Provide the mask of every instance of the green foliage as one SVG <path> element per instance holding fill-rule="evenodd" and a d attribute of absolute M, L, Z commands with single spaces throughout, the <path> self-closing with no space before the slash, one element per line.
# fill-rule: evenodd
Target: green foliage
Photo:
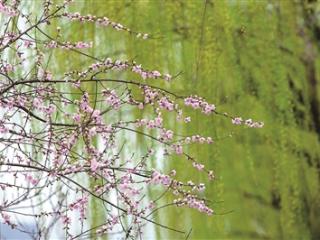
<path fill-rule="evenodd" d="M 205 119 L 201 115 L 191 114 L 194 123 L 181 130 L 185 135 L 200 132 L 216 139 L 215 145 L 187 149 L 208 167 L 215 170 L 216 181 L 210 185 L 206 193 L 218 215 L 207 218 L 192 210 L 170 208 L 157 217 L 168 224 L 188 231 L 192 227 L 192 239 L 203 238 L 218 239 L 224 237 L 235 239 L 261 238 L 280 239 L 319 239 L 320 213 L 320 176 L 319 111 L 320 91 L 319 87 L 320 81 L 319 39 L 316 34 L 317 24 L 308 22 L 309 17 L 318 6 L 306 4 L 302 1 L 226 1 L 195 1 L 155 1 L 76 1 L 75 4 L 83 6 L 81 14 L 91 13 L 100 16 L 105 15 L 137 31 L 152 33 L 159 38 L 142 41 L 124 33 L 91 28 L 85 30 L 76 24 L 70 28 L 70 34 L 79 40 L 94 39 L 99 42 L 99 49 L 94 49 L 98 55 L 103 52 L 109 53 L 111 57 L 118 58 L 134 59 L 147 68 L 157 69 L 174 74 L 179 72 L 183 72 L 171 85 L 154 80 L 156 85 L 168 88 L 181 94 L 197 94 L 205 96 L 208 101 L 216 104 L 219 110 L 264 121 L 265 125 L 264 129 L 248 129 L 232 126 L 231 122 L 216 116 Z M 186 160 L 173 158 L 163 163 L 166 169 L 189 170 L 180 172 L 179 178 L 186 179 L 192 174 L 200 181 L 206 181 Z M 157 229 L 158 238 L 178 238 L 182 236 Z M 94 214 L 98 214 L 99 208 L 93 205 Z M 143 139 L 137 139 L 137 146 L 141 146 Z M 175 127 L 173 122 L 166 127 Z"/>

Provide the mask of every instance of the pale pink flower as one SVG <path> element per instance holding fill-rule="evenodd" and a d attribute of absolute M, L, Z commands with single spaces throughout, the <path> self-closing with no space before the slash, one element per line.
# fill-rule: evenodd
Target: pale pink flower
<path fill-rule="evenodd" d="M 97 158 L 92 158 L 90 164 L 90 168 L 92 172 L 96 172 L 96 171 L 98 167 L 98 163 L 96 159 Z"/>
<path fill-rule="evenodd" d="M 81 119 L 81 115 L 79 114 L 74 114 L 72 118 L 73 118 L 73 119 L 76 123 L 80 123 Z"/>
<path fill-rule="evenodd" d="M 178 144 L 179 145 L 175 145 L 173 146 L 176 154 L 180 155 L 183 154 L 183 150 L 182 145 Z"/>

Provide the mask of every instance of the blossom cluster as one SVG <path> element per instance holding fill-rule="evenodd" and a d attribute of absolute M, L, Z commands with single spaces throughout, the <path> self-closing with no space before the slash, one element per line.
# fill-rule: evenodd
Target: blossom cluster
<path fill-rule="evenodd" d="M 86 210 L 88 203 L 88 195 L 86 194 L 84 194 L 84 196 L 78 199 L 74 202 L 69 205 L 69 210 L 73 211 L 74 210 L 78 210 L 80 214 L 80 220 L 81 220 L 85 219 L 86 214 Z"/>
<path fill-rule="evenodd" d="M 161 74 L 159 71 L 155 70 L 149 71 L 142 68 L 141 64 L 137 65 L 134 61 L 131 71 L 138 74 L 144 79 L 150 78 L 153 79 L 162 78 L 167 81 L 169 81 L 173 78 L 172 77 L 171 75 L 166 73 L 167 74 Z"/>
<path fill-rule="evenodd" d="M 0 71 L 5 73 L 7 74 L 13 71 L 14 69 L 13 65 L 9 63 L 3 62 L 1 63 L 0 64 Z"/>
<path fill-rule="evenodd" d="M 150 34 L 144 33 L 135 32 L 119 23 L 112 21 L 107 17 L 99 17 L 89 14 L 85 16 L 82 15 L 78 12 L 70 13 L 66 12 L 62 14 L 64 15 L 63 16 L 71 20 L 71 21 L 88 22 L 95 22 L 98 26 L 102 26 L 104 27 L 109 26 L 118 31 L 126 31 L 132 34 L 135 34 L 137 38 L 148 39 Z"/>
<path fill-rule="evenodd" d="M 204 144 L 202 143 L 212 144 L 213 142 L 212 138 L 210 137 L 205 137 L 198 135 L 192 135 L 194 136 L 187 137 L 184 139 L 184 143 L 188 144 L 191 143 L 197 143 Z"/>
<path fill-rule="evenodd" d="M 170 81 L 173 77 L 169 74 L 161 74 L 159 71 L 155 70 L 150 71 L 142 68 L 140 63 L 140 65 L 137 65 L 136 61 L 131 63 L 127 60 L 113 60 L 109 57 L 104 60 L 105 61 L 100 61 L 92 64 L 85 69 L 87 70 L 80 71 L 76 71 L 65 73 L 66 76 L 71 76 L 76 73 L 77 73 L 77 75 L 81 77 L 85 77 L 89 74 L 94 72 L 104 70 L 102 71 L 115 70 L 121 71 L 126 70 L 130 70 L 131 72 L 139 74 L 143 79 L 145 79 L 149 78 L 154 79 L 161 78 L 167 81 Z M 54 42 L 55 44 L 50 48 L 55 48 L 54 45 L 58 43 Z M 64 48 L 64 45 L 60 45 Z M 83 44 L 85 43 L 80 43 Z"/>
<path fill-rule="evenodd" d="M 206 213 L 207 215 L 211 215 L 213 214 L 213 210 L 211 208 L 207 207 L 204 201 L 205 200 L 199 200 L 193 196 L 191 195 L 185 198 L 181 199 L 179 198 L 174 200 L 174 203 L 178 205 L 176 206 L 182 206 L 186 205 L 191 208 L 194 208 L 203 213 Z"/>
<path fill-rule="evenodd" d="M 154 170 L 151 176 L 150 182 L 153 184 L 161 184 L 165 186 L 169 186 L 170 185 L 172 180 L 171 180 L 170 176 L 163 174 L 155 170 Z"/>
<path fill-rule="evenodd" d="M 90 42 L 88 43 L 80 41 L 75 43 L 67 42 L 63 42 L 59 43 L 53 40 L 45 44 L 45 47 L 48 48 L 53 48 L 70 49 L 79 49 L 92 48 L 93 44 L 93 42 Z"/>
<path fill-rule="evenodd" d="M 208 115 L 214 112 L 216 108 L 214 104 L 210 104 L 202 98 L 197 96 L 190 96 L 184 99 L 184 101 L 185 105 L 188 106 L 192 107 L 194 109 L 201 109 L 202 112 Z"/>
<path fill-rule="evenodd" d="M 243 124 L 251 128 L 261 128 L 265 125 L 264 124 L 263 122 L 256 122 L 251 119 L 244 120 L 240 117 L 234 117 L 236 118 L 232 118 L 232 123 L 235 125 L 241 125 Z"/>
<path fill-rule="evenodd" d="M 103 94 L 105 98 L 106 103 L 112 107 L 112 108 L 116 110 L 119 109 L 120 105 L 121 105 L 121 101 L 117 94 L 115 90 L 113 90 L 107 89 L 103 91 Z"/>
<path fill-rule="evenodd" d="M 33 184 L 31 185 L 35 185 L 40 181 L 38 180 L 31 175 L 29 174 L 25 174 L 25 179 L 27 182 Z"/>
<path fill-rule="evenodd" d="M 0 13 L 2 13 L 10 17 L 14 17 L 14 16 L 18 15 L 18 11 L 15 9 L 7 5 L 5 5 L 3 1 L 0 1 Z"/>

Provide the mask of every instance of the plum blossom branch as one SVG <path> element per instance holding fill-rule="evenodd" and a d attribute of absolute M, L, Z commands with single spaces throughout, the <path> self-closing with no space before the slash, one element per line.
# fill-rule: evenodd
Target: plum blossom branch
<path fill-rule="evenodd" d="M 244 125 L 251 128 L 263 128 L 263 123 L 230 115 L 217 110 L 216 105 L 197 95 L 184 96 L 153 82 L 172 81 L 180 74 L 172 75 L 163 71 L 146 68 L 132 60 L 113 60 L 108 57 L 102 59 L 83 50 L 100 43 L 83 40 L 70 41 L 52 37 L 47 32 L 47 25 L 51 23 L 59 24 L 63 21 L 63 28 L 59 29 L 59 34 L 74 21 L 80 21 L 86 26 L 86 22 L 93 22 L 100 26 L 108 26 L 115 30 L 128 32 L 139 38 L 151 38 L 149 34 L 135 32 L 124 26 L 107 18 L 68 12 L 67 7 L 72 1 L 64 1 L 62 5 L 54 6 L 50 0 L 45 0 L 42 5 L 42 16 L 33 23 L 33 13 L 22 13 L 20 1 L 5 2 L 0 0 L 0 12 L 7 20 L 0 38 L 0 174 L 1 178 L 0 189 L 3 199 L 0 205 L 0 219 L 9 226 L 27 232 L 36 238 L 48 237 L 55 224 L 67 239 L 79 239 L 84 237 L 108 234 L 118 234 L 122 237 L 135 239 L 143 234 L 144 226 L 150 224 L 183 234 L 187 232 L 153 220 L 155 213 L 167 207 L 187 207 L 209 216 L 215 214 L 210 199 L 203 196 L 206 188 L 205 183 L 197 183 L 191 179 L 185 182 L 180 181 L 176 169 L 163 170 L 155 167 L 151 162 L 161 154 L 161 159 L 173 156 L 187 161 L 186 167 L 207 175 L 209 180 L 214 180 L 214 172 L 187 151 L 191 144 L 213 144 L 217 139 L 197 133 L 193 135 L 183 136 L 178 129 L 170 129 L 170 121 L 175 120 L 179 125 L 192 124 L 193 119 L 185 113 L 187 108 L 205 116 L 221 116 L 227 118 L 235 125 Z M 83 60 L 82 69 L 68 68 L 65 73 L 50 64 L 51 55 L 58 49 L 65 52 L 70 51 Z M 96 226 L 87 221 L 90 216 L 88 209 L 94 199 L 101 207 L 104 217 Z M 27 231 L 19 222 L 21 216 L 33 218 L 39 228 L 36 234 Z M 142 137 L 154 147 L 141 146 L 141 151 L 135 151 L 132 139 Z M 129 79 L 112 77 L 112 72 L 126 72 L 136 76 Z M 161 192 L 154 198 L 147 194 L 147 190 Z M 21 26 L 15 22 L 19 22 L 19 18 L 25 20 L 25 24 Z M 28 207 L 32 209 L 31 213 L 23 212 Z M 8 59 L 10 53 L 17 59 Z M 132 113 L 139 113 L 141 118 L 136 117 Z M 92 224 L 87 229 L 84 223 Z M 128 226 L 123 225 L 124 220 L 128 222 Z"/>

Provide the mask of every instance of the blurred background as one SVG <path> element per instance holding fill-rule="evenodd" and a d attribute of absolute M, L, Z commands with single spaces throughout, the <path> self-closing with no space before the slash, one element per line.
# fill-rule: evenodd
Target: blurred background
<path fill-rule="evenodd" d="M 136 31 L 151 33 L 155 38 L 144 41 L 127 34 L 89 24 L 84 27 L 79 23 L 74 23 L 66 28 L 62 26 L 65 40 L 74 41 L 95 41 L 91 53 L 100 57 L 110 56 L 114 59 L 133 59 L 144 67 L 174 74 L 182 72 L 172 83 L 156 82 L 160 86 L 183 95 L 196 94 L 204 96 L 209 102 L 215 103 L 219 111 L 266 122 L 264 129 L 248 129 L 232 125 L 230 121 L 218 116 L 206 117 L 189 112 L 194 123 L 184 128 L 171 120 L 168 127 L 177 127 L 182 134 L 202 133 L 215 139 L 215 145 L 194 147 L 187 150 L 209 168 L 215 171 L 216 180 L 208 184 L 206 176 L 186 165 L 184 159 L 172 158 L 163 160 L 161 164 L 164 170 L 176 169 L 180 180 L 194 180 L 207 183 L 206 197 L 212 201 L 211 206 L 217 214 L 210 217 L 204 216 L 195 210 L 167 208 L 156 216 L 158 220 L 179 229 L 192 230 L 189 239 L 320 239 L 320 114 L 320 2 L 310 0 L 214 0 L 177 0 L 173 1 L 145 0 L 126 1 L 122 0 L 75 0 L 70 11 L 78 11 L 83 15 L 105 16 Z M 54 57 L 55 66 L 61 69 L 78 68 L 84 64 L 81 59 L 67 60 L 72 57 L 57 53 Z M 154 227 L 153 235 L 160 239 L 177 239 L 186 237 Z M 92 202 L 91 213 L 93 223 L 102 217 L 98 206 Z M 135 149 L 143 148 L 146 144 L 144 139 L 137 138 L 133 145 Z M 141 117 L 141 113 L 129 112 L 134 116 Z"/>

